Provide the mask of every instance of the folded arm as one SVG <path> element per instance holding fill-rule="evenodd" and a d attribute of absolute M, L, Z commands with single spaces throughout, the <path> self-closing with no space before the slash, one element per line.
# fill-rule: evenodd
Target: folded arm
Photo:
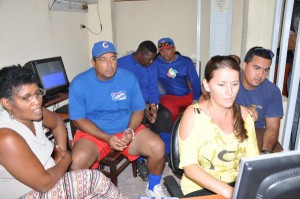
<path fill-rule="evenodd" d="M 4 128 L 0 130 L 0 164 L 4 166 L 11 175 L 21 182 L 35 190 L 42 193 L 46 192 L 54 186 L 60 178 L 64 175 L 68 168 L 71 162 L 71 157 L 68 151 L 62 150 L 58 147 L 60 157 L 60 161 L 53 167 L 46 170 L 31 150 L 26 141 L 18 134 L 14 130 Z"/>
<path fill-rule="evenodd" d="M 215 178 L 209 174 L 199 166 L 197 165 L 188 165 L 190 166 L 186 166 L 182 169 L 184 170 L 185 176 L 192 180 L 202 187 L 203 187 L 213 192 L 221 195 L 225 197 L 226 198 L 232 198 L 233 190 L 234 188 L 227 184 Z"/>
<path fill-rule="evenodd" d="M 43 107 L 43 126 L 51 129 L 55 139 L 56 144 L 62 148 L 60 149 L 67 150 L 67 133 L 64 121 L 56 114 Z"/>

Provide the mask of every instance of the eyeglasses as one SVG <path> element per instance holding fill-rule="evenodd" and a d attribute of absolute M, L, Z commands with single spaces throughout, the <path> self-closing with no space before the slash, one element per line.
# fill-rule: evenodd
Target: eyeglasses
<path fill-rule="evenodd" d="M 159 44 L 158 43 L 158 48 L 162 48 L 160 47 L 165 46 L 173 45 L 173 43 L 169 42 L 164 42 Z"/>
<path fill-rule="evenodd" d="M 27 94 L 23 96 L 19 96 L 21 99 L 27 102 L 29 102 L 33 100 L 33 96 L 34 97 L 38 99 L 41 99 L 46 93 L 47 92 L 43 89 L 39 88 L 34 94 Z"/>
<path fill-rule="evenodd" d="M 268 54 L 272 60 L 273 56 L 274 58 L 274 54 L 271 50 L 263 48 L 259 47 L 261 48 L 255 48 L 254 50 L 254 54 L 258 53 L 258 55 L 264 54 Z"/>

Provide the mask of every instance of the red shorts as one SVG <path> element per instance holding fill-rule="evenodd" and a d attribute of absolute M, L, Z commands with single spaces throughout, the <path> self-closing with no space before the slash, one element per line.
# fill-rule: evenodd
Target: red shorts
<path fill-rule="evenodd" d="M 176 119 L 178 118 L 179 112 L 180 109 L 185 108 L 192 104 L 193 100 L 193 94 L 192 92 L 187 95 L 183 96 L 167 95 L 163 95 L 160 99 L 160 103 L 171 112 L 173 121 L 175 124 Z"/>
<path fill-rule="evenodd" d="M 91 135 L 86 133 L 79 130 L 77 130 L 75 135 L 74 137 L 73 144 L 80 139 L 85 138 L 83 139 L 87 139 L 94 143 L 98 149 L 100 154 L 101 154 L 99 160 L 93 164 L 91 168 L 93 169 L 97 169 L 99 165 L 99 161 L 109 154 L 112 150 L 109 145 L 105 142 Z M 128 158 L 128 160 L 133 161 L 140 157 L 139 156 L 131 155 L 128 154 L 130 143 L 127 148 L 125 150 L 121 151 L 120 151 L 124 156 Z M 135 134 L 138 134 L 142 129 L 147 128 L 143 125 L 141 125 L 135 132 Z M 120 138 L 122 137 L 123 133 L 124 132 L 120 132 L 120 133 L 113 134 Z"/>

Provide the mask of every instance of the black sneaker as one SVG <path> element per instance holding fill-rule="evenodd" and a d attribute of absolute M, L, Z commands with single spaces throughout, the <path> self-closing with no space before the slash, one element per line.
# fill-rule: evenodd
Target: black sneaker
<path fill-rule="evenodd" d="M 145 160 L 138 160 L 137 162 L 137 166 L 138 176 L 144 181 L 148 181 L 148 170 Z"/>

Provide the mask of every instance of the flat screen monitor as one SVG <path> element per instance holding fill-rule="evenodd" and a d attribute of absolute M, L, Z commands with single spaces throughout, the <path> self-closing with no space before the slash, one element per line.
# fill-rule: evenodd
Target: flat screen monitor
<path fill-rule="evenodd" d="M 55 57 L 37 60 L 35 60 L 28 62 L 24 65 L 24 67 L 29 68 L 37 75 L 39 82 L 39 86 L 44 89 L 46 90 L 45 100 L 46 99 L 52 99 L 57 97 L 58 95 L 56 94 L 63 92 L 67 92 L 69 87 L 69 83 L 68 79 L 63 62 L 61 57 L 59 56 L 60 57 Z"/>
<path fill-rule="evenodd" d="M 274 195 L 270 197 L 269 192 L 272 188 L 276 187 L 276 196 L 284 195 L 284 198 L 300 198 L 300 173 L 293 171 L 300 168 L 300 151 L 289 151 L 287 152 L 282 152 L 270 154 L 263 155 L 254 157 L 244 158 L 241 161 L 238 177 L 236 182 L 234 191 L 233 195 L 233 199 L 275 199 Z M 289 184 L 284 189 L 283 186 L 278 186 L 278 182 L 280 184 Z M 299 193 L 298 195 L 295 195 L 295 190 Z M 294 182 L 298 180 L 298 184 Z"/>

